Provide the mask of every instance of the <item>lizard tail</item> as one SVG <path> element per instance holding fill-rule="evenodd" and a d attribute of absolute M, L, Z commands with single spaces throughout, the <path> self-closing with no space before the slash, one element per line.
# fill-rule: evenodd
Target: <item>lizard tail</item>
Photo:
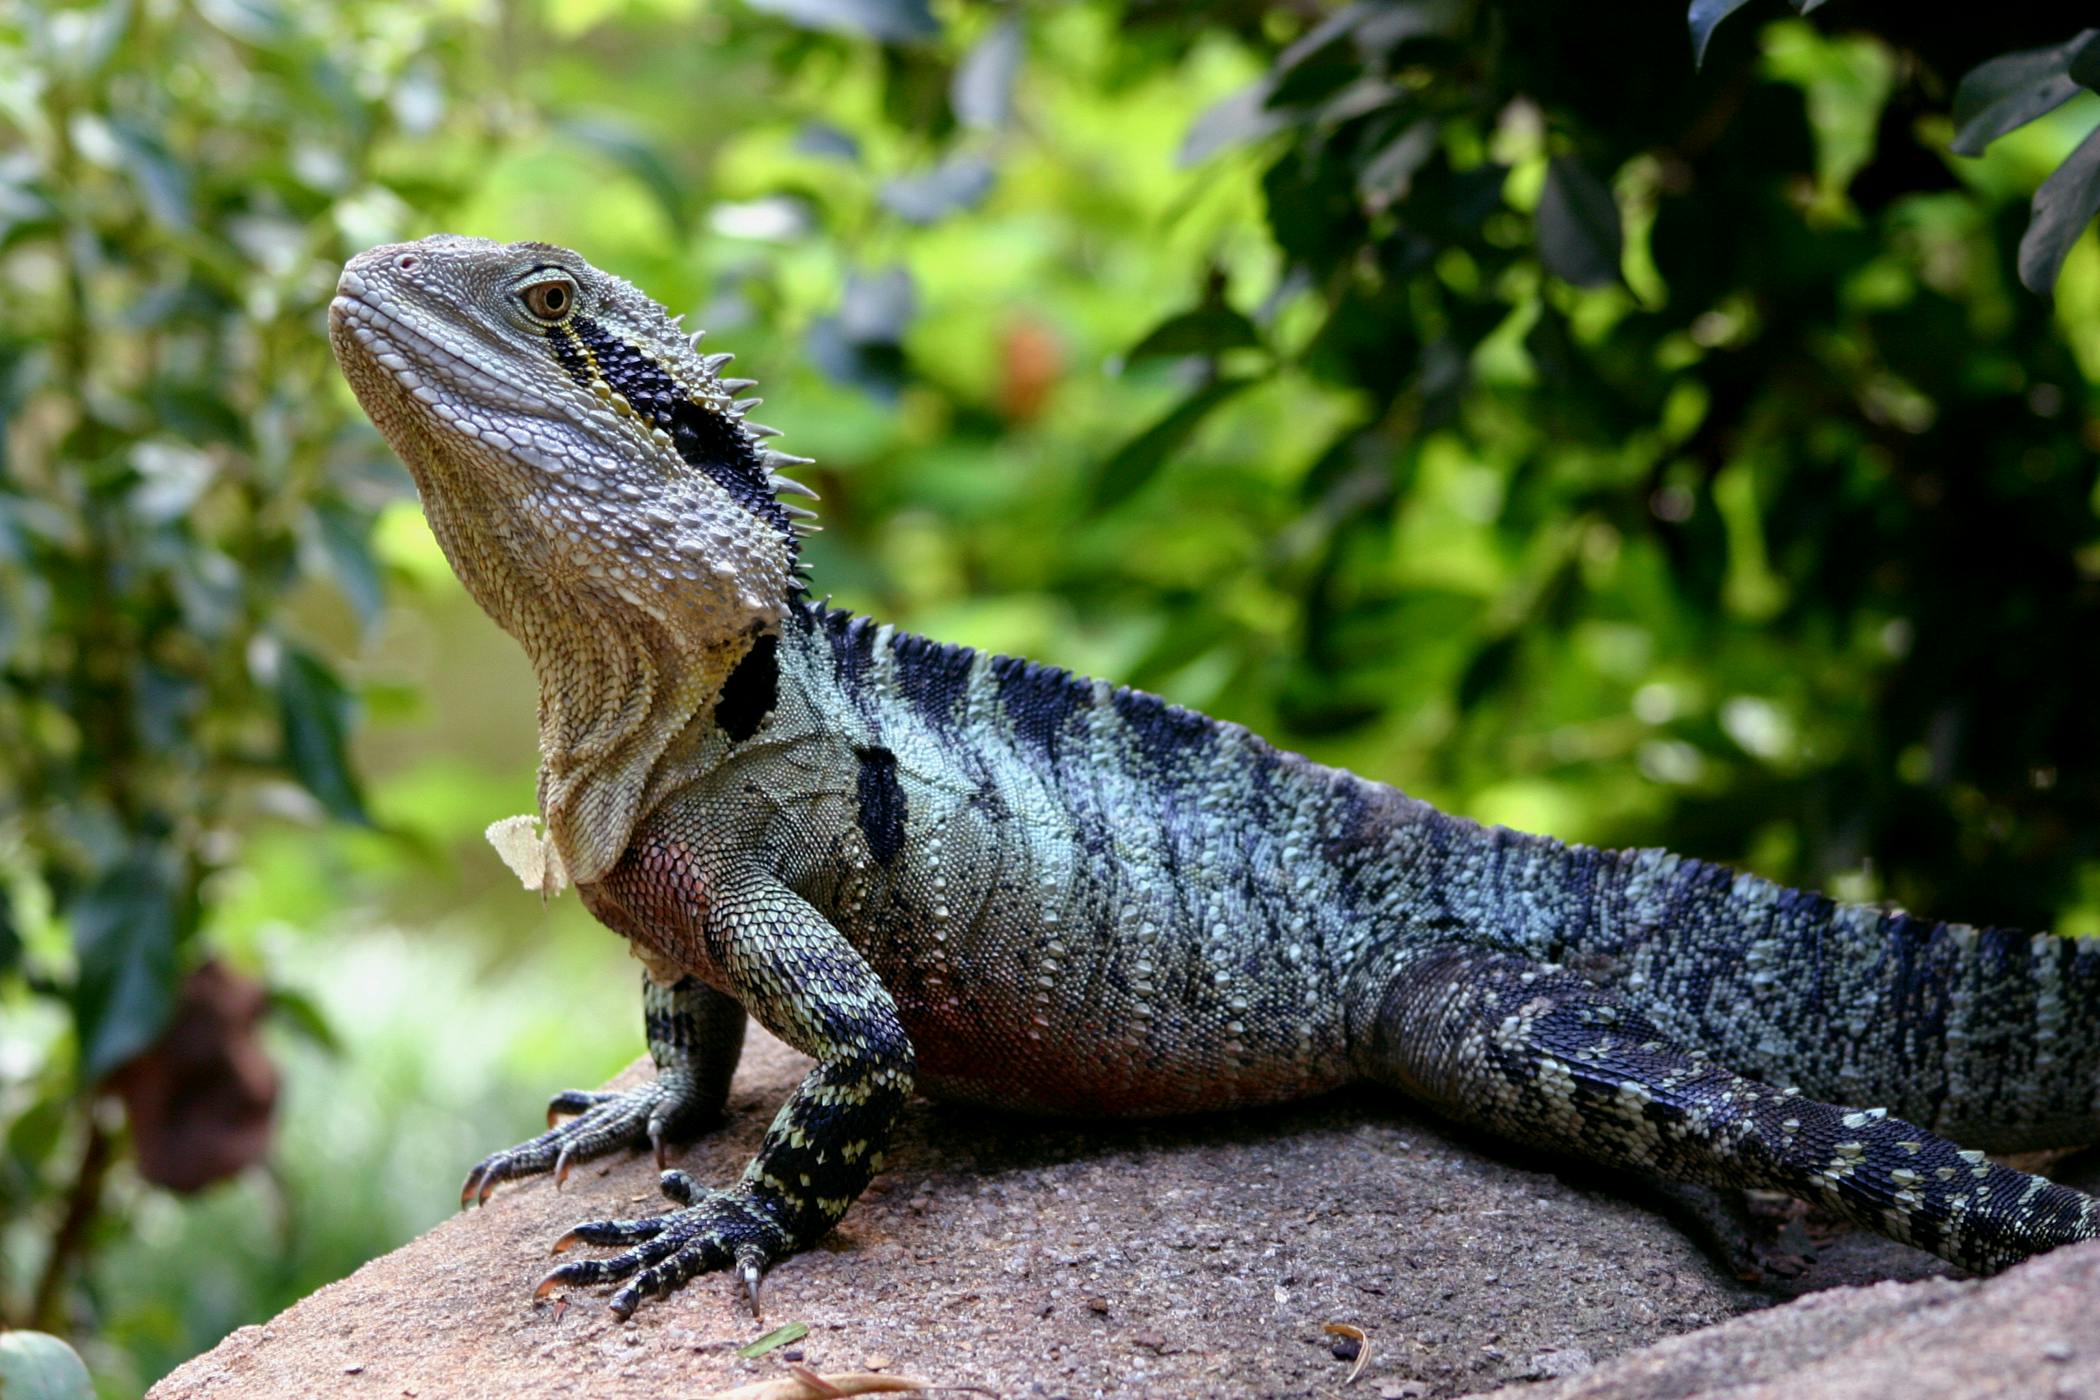
<path fill-rule="evenodd" d="M 1620 994 L 1677 1041 L 1709 1047 L 1718 1060 L 1769 1083 L 1842 1103 L 1883 1107 L 1942 1133 L 1997 1152 L 2100 1142 L 2100 941 L 1944 923 L 1833 900 L 1667 852 L 1643 850 L 1609 856 L 1615 873 L 1596 882 L 1585 916 L 1558 946 L 1523 948 Z"/>
<path fill-rule="evenodd" d="M 2001 1165 L 1885 1111 L 1847 1109 L 1751 1079 L 1684 1048 L 1640 1008 L 1563 967 L 1469 946 L 1398 944 L 1358 982 L 1350 1004 L 1351 1041 L 1360 1072 L 1423 1100 L 1448 1115 L 1509 1138 L 1604 1163 L 1706 1184 L 1771 1188 L 1826 1203 L 1859 1223 L 1978 1271 L 1992 1271 L 2059 1244 L 2100 1237 L 2100 1200 Z"/>

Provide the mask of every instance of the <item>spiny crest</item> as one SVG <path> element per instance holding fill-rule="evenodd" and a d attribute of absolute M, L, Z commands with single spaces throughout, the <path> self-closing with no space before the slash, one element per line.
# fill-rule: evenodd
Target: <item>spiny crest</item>
<path fill-rule="evenodd" d="M 689 466 L 710 476 L 742 507 L 778 528 L 791 543 L 817 530 L 814 511 L 781 499 L 785 495 L 817 500 L 814 490 L 784 473 L 784 469 L 811 464 L 812 460 L 764 446 L 780 430 L 748 419 L 749 411 L 764 402 L 758 397 L 736 398 L 737 393 L 755 386 L 756 380 L 722 377 L 720 372 L 734 357 L 729 352 L 699 354 L 704 331 L 692 332 L 686 352 L 661 353 L 579 308 L 545 330 L 550 348 L 565 372 L 580 386 L 590 389 L 653 428 Z M 606 278 L 673 329 L 678 321 L 628 284 Z"/>

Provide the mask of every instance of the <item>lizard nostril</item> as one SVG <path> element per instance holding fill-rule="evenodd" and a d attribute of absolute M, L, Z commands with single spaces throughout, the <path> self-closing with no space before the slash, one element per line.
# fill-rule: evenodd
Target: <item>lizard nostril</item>
<path fill-rule="evenodd" d="M 414 269 L 418 261 L 417 256 L 410 254 L 404 254 L 397 261 L 397 267 L 402 271 L 409 271 Z"/>

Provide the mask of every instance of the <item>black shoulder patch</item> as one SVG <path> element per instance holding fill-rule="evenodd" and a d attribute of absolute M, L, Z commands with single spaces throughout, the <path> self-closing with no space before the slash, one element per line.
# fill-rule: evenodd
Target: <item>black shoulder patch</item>
<path fill-rule="evenodd" d="M 749 738 L 777 705 L 779 672 L 777 633 L 766 633 L 758 638 L 724 683 L 714 708 L 715 723 L 735 742 L 741 743 Z"/>
<path fill-rule="evenodd" d="M 897 763 L 894 753 L 886 747 L 872 746 L 858 750 L 857 801 L 857 821 L 877 863 L 888 865 L 902 851 L 905 841 L 906 798 L 897 775 Z"/>

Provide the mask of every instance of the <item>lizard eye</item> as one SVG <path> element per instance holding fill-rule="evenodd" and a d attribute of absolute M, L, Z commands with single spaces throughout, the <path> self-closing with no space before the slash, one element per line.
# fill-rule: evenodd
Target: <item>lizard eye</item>
<path fill-rule="evenodd" d="M 531 284 L 523 289 L 520 294 L 530 312 L 539 319 L 550 322 L 557 322 L 564 318 L 572 308 L 575 296 L 575 285 L 564 276 Z"/>

